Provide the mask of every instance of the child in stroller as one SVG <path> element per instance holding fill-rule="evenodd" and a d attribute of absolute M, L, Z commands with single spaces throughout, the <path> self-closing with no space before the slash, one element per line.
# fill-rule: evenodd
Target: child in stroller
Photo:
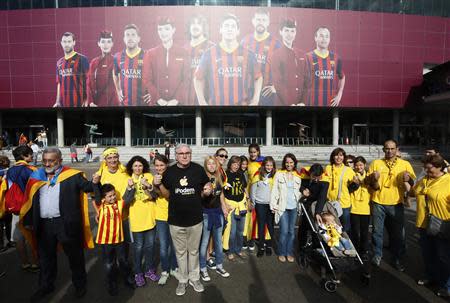
<path fill-rule="evenodd" d="M 331 212 L 325 212 L 320 215 L 322 219 L 322 223 L 318 223 L 318 228 L 319 232 L 323 239 L 327 244 L 334 257 L 342 257 L 346 256 L 355 257 L 356 255 L 356 250 L 351 242 L 342 231 L 342 226 L 336 222 L 336 218 Z"/>

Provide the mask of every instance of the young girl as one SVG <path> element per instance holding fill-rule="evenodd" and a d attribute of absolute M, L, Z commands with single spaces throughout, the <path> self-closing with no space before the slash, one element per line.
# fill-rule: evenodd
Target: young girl
<path fill-rule="evenodd" d="M 142 156 L 133 156 L 127 164 L 127 172 L 129 177 L 127 191 L 134 191 L 134 197 L 133 201 L 130 205 L 129 212 L 130 228 L 133 235 L 135 283 L 137 287 L 141 287 L 145 285 L 145 277 L 155 282 L 159 280 L 159 276 L 156 273 L 156 267 L 154 261 L 154 256 L 155 228 L 156 224 L 155 219 L 155 204 L 153 200 L 157 196 L 152 185 L 153 177 L 149 172 L 149 163 Z M 141 263 L 145 255 L 145 265 L 143 270 Z"/>
<path fill-rule="evenodd" d="M 351 238 L 358 251 L 361 253 L 363 261 L 368 261 L 369 255 L 369 238 L 370 204 L 370 195 L 368 187 L 365 181 L 366 175 L 366 161 L 363 157 L 359 156 L 354 159 L 354 169 L 360 185 L 357 190 L 351 193 L 351 202 L 352 202 L 350 219 L 351 221 Z"/>
<path fill-rule="evenodd" d="M 273 184 L 273 179 L 276 169 L 275 160 L 268 155 L 263 161 L 261 166 L 257 173 L 258 177 L 254 179 L 254 182 L 251 186 L 251 193 L 250 197 L 253 205 L 256 211 L 258 227 L 258 240 L 259 238 L 257 257 L 262 257 L 265 251 L 268 256 L 272 255 L 272 241 L 274 234 L 274 217 L 269 205 L 270 204 L 271 192 Z M 270 235 L 270 239 L 265 239 L 264 232 L 266 224 Z"/>
<path fill-rule="evenodd" d="M 168 202 L 156 188 L 155 189 L 158 194 L 156 201 L 155 213 L 156 225 L 156 229 L 160 244 L 160 257 L 162 272 L 158 284 L 161 285 L 165 285 L 169 277 L 169 274 L 176 278 L 178 277 L 176 256 L 171 237 L 167 220 L 168 220 Z M 169 159 L 163 155 L 159 154 L 154 154 L 154 161 L 155 173 L 154 180 L 161 179 L 168 166 Z"/>
<path fill-rule="evenodd" d="M 225 201 L 231 210 L 228 216 L 228 221 L 231 226 L 231 228 L 229 239 L 229 251 L 228 260 L 234 260 L 234 255 L 244 258 L 247 256 L 242 252 L 243 242 L 243 234 L 246 214 L 248 205 L 247 200 L 248 199 L 247 186 L 244 176 L 240 169 L 240 156 L 232 156 L 228 163 L 226 174 L 227 178 L 227 182 L 224 186 L 224 193 Z"/>
<path fill-rule="evenodd" d="M 203 281 L 211 281 L 207 271 L 207 255 L 208 245 L 211 234 L 213 238 L 216 268 L 216 272 L 223 277 L 229 277 L 230 275 L 223 267 L 223 258 L 222 235 L 224 224 L 224 213 L 228 215 L 226 206 L 224 208 L 224 197 L 222 192 L 223 184 L 219 169 L 219 164 L 215 157 L 209 156 L 204 160 L 204 169 L 209 178 L 213 188 L 212 195 L 203 200 L 203 230 L 200 248 L 200 275 Z"/>

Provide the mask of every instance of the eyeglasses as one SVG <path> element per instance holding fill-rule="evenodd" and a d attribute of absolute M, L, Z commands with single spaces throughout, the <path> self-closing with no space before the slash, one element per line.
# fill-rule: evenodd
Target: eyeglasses
<path fill-rule="evenodd" d="M 190 156 L 191 154 L 191 152 L 187 152 L 185 153 L 177 153 L 177 155 L 182 156 Z"/>
<path fill-rule="evenodd" d="M 217 156 L 223 158 L 228 159 L 228 155 L 222 154 L 220 154 Z"/>
<path fill-rule="evenodd" d="M 352 161 L 347 161 L 347 164 L 352 164 L 354 162 Z"/>

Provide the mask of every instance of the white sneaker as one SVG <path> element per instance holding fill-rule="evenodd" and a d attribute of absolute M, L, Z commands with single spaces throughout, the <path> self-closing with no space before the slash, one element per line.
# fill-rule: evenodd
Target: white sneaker
<path fill-rule="evenodd" d="M 227 278 L 231 275 L 223 268 L 219 268 L 219 266 L 216 270 L 216 272 L 220 275 L 225 278 Z"/>
<path fill-rule="evenodd" d="M 206 270 L 203 271 L 202 269 L 200 272 L 201 279 L 206 282 L 210 281 L 211 279 Z"/>
<path fill-rule="evenodd" d="M 169 273 L 164 271 L 164 272 L 161 273 L 160 278 L 158 282 L 158 285 L 162 285 L 161 286 L 166 284 L 169 277 Z"/>
<path fill-rule="evenodd" d="M 179 282 L 177 287 L 176 290 L 176 295 L 178 296 L 182 296 L 186 293 L 187 283 L 185 283 Z"/>
<path fill-rule="evenodd" d="M 177 279 L 179 282 L 180 278 L 179 280 L 180 277 L 177 269 L 175 270 L 170 270 L 170 275 Z"/>
<path fill-rule="evenodd" d="M 189 283 L 193 288 L 196 292 L 202 292 L 204 291 L 204 287 L 200 281 L 198 280 L 195 281 L 189 280 Z"/>

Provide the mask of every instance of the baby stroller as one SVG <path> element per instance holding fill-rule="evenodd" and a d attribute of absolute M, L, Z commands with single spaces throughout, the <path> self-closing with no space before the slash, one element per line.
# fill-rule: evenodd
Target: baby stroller
<path fill-rule="evenodd" d="M 326 291 L 331 293 L 336 291 L 337 287 L 340 282 L 338 275 L 342 273 L 354 271 L 359 269 L 362 271 L 361 280 L 365 285 L 369 284 L 370 275 L 357 251 L 355 256 L 334 256 L 329 247 L 323 240 L 319 230 L 318 224 L 312 218 L 315 211 L 316 202 L 312 203 L 310 209 L 308 210 L 304 203 L 300 201 L 301 210 L 308 222 L 311 229 L 308 233 L 306 243 L 302 249 L 299 260 L 299 264 L 305 268 L 312 262 L 320 266 L 322 282 L 323 286 Z M 323 211 L 328 212 L 333 214 L 339 224 L 340 223 L 336 209 L 330 202 L 326 202 Z M 349 238 L 344 231 L 343 236 Z"/>

